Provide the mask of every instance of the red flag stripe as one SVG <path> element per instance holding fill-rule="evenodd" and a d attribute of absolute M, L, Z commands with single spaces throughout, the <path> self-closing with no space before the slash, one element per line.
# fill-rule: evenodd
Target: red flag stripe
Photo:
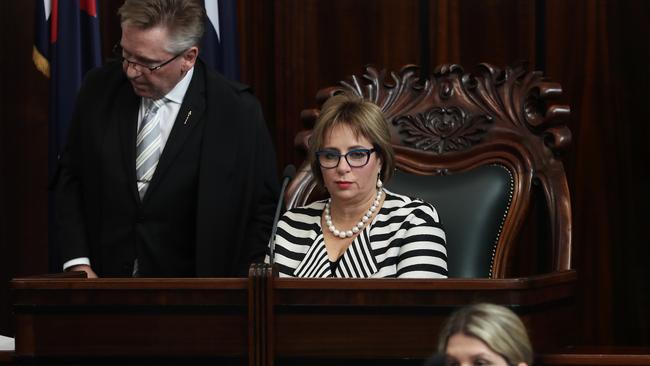
<path fill-rule="evenodd" d="M 50 43 L 54 43 L 57 41 L 58 35 L 58 0 L 52 0 L 51 3 L 50 28 Z"/>
<path fill-rule="evenodd" d="M 90 16 L 96 17 L 97 15 L 96 1 L 94 0 L 79 0 L 79 4 L 80 10 L 84 11 Z"/>

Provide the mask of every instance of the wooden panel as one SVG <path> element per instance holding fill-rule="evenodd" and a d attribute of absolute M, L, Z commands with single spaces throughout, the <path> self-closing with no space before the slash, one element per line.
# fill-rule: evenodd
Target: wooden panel
<path fill-rule="evenodd" d="M 438 64 L 449 63 L 455 63 L 467 66 L 472 66 L 482 62 L 488 62 L 495 65 L 506 66 L 522 60 L 527 61 L 534 66 L 535 54 L 535 0 L 494 0 L 472 1 L 440 0 L 430 2 L 429 38 L 431 43 L 430 52 L 431 67 Z"/>
<path fill-rule="evenodd" d="M 610 242 L 615 235 L 606 215 L 601 214 L 609 211 L 607 193 L 601 196 L 603 182 L 617 184 L 606 170 L 599 168 L 608 153 L 599 142 L 603 137 L 597 126 L 600 120 L 608 120 L 610 112 L 606 109 L 598 111 L 591 104 L 596 103 L 604 107 L 608 94 L 598 80 L 597 73 L 603 83 L 610 83 L 607 68 L 607 52 L 602 43 L 602 30 L 598 12 L 604 12 L 600 5 L 592 1 L 559 2 L 547 1 L 548 26 L 553 25 L 547 28 L 548 39 L 547 64 L 548 72 L 561 82 L 566 96 L 570 101 L 573 110 L 571 127 L 574 138 L 574 151 L 566 159 L 569 182 L 571 188 L 576 222 L 574 232 L 575 243 L 574 252 L 579 253 L 574 260 L 574 266 L 584 274 L 592 273 L 594 277 L 586 276 L 582 278 L 584 285 L 579 287 L 584 315 L 580 320 L 584 325 L 599 314 L 611 313 L 612 300 L 612 287 L 611 245 L 596 245 L 600 240 Z M 591 323 L 592 334 L 584 334 L 586 343 L 608 343 L 612 341 L 611 321 L 605 317 Z M 598 288 L 590 286 L 589 282 L 598 283 Z"/>
<path fill-rule="evenodd" d="M 112 56 L 112 49 L 115 44 L 119 43 L 121 36 L 121 28 L 117 12 L 119 8 L 124 2 L 121 0 L 119 1 L 97 1 L 101 39 L 102 59 L 105 60 Z"/>
<path fill-rule="evenodd" d="M 435 349 L 437 334 L 442 325 L 441 321 L 444 316 L 433 317 L 428 310 L 412 311 L 409 315 L 397 314 L 374 309 L 372 314 L 357 315 L 322 312 L 311 308 L 308 315 L 278 313 L 276 327 L 278 336 L 276 345 L 279 358 L 296 357 L 313 357 L 317 359 L 329 355 L 333 357 L 368 358 L 410 358 L 417 356 L 424 358 Z M 293 333 L 292 337 L 282 336 Z M 343 308 L 340 312 L 347 312 Z M 394 339 L 401 339 L 397 343 Z"/>
<path fill-rule="evenodd" d="M 293 147 L 293 138 L 302 128 L 299 123 L 299 114 L 302 109 L 315 105 L 315 93 L 325 85 L 332 85 L 344 76 L 359 72 L 361 66 L 370 63 L 398 69 L 402 64 L 418 62 L 418 0 L 405 0 L 397 2 L 388 0 L 367 0 L 359 1 L 337 0 L 320 1 L 312 0 L 276 0 L 275 5 L 275 37 L 274 72 L 275 116 L 267 116 L 275 125 L 275 139 L 279 160 L 283 163 L 300 163 L 300 159 Z"/>
<path fill-rule="evenodd" d="M 644 217 L 650 202 L 650 165 L 647 160 L 650 154 L 648 118 L 650 120 L 649 86 L 650 3 L 646 1 L 575 1 L 547 0 L 547 74 L 562 84 L 564 93 L 572 109 L 573 150 L 565 157 L 574 210 L 574 266 L 581 274 L 580 295 L 583 314 L 580 318 L 586 344 L 646 345 L 650 343 L 650 270 L 646 262 L 650 254 L 650 237 Z"/>
<path fill-rule="evenodd" d="M 16 315 L 16 356 L 24 360 L 32 358 L 59 360 L 63 358 L 74 360 L 113 357 L 129 359 L 157 357 L 192 358 L 196 357 L 240 359 L 243 364 L 248 357 L 248 296 L 246 279 L 100 279 L 96 280 L 76 279 L 33 279 L 14 280 L 14 311 Z"/>
<path fill-rule="evenodd" d="M 13 335 L 10 314 L 9 280 L 16 275 L 43 273 L 48 271 L 47 224 L 47 193 L 48 175 L 47 151 L 48 141 L 47 110 L 48 80 L 35 69 L 31 60 L 33 40 L 34 1 L 5 1 L 0 3 L 0 17 L 2 48 L 0 52 L 1 67 L 0 76 L 0 99 L 2 103 L 0 110 L 0 334 Z"/>
<path fill-rule="evenodd" d="M 242 82 L 253 87 L 254 93 L 260 101 L 267 124 L 275 141 L 278 135 L 283 134 L 275 117 L 275 105 L 276 101 L 275 88 L 275 62 L 274 51 L 277 46 L 274 36 L 274 3 L 269 1 L 238 0 L 238 24 L 240 56 L 240 77 Z M 283 169 L 286 161 L 278 158 L 278 169 Z"/>
<path fill-rule="evenodd" d="M 575 273 L 571 271 L 524 279 L 377 280 L 347 280 L 275 279 L 273 299 L 275 312 L 273 339 L 278 359 L 303 359 L 316 360 L 324 358 L 359 359 L 375 359 L 426 358 L 435 348 L 438 331 L 449 314 L 459 306 L 481 301 L 492 302 L 509 306 L 520 315 L 531 333 L 535 349 L 542 350 L 569 344 L 573 341 L 570 320 L 573 315 L 572 298 L 574 289 Z"/>
<path fill-rule="evenodd" d="M 14 352 L 12 351 L 0 351 L 0 366 L 5 366 L 12 365 L 13 363 Z"/>
<path fill-rule="evenodd" d="M 541 354 L 536 357 L 536 365 L 545 366 L 592 365 L 615 366 L 640 365 L 650 365 L 650 349 L 646 347 L 644 348 L 640 347 L 636 348 L 632 347 L 582 347 L 578 348 L 573 348 L 564 350 L 557 353 Z"/>
<path fill-rule="evenodd" d="M 225 356 L 246 358 L 247 354 L 246 344 L 247 340 L 246 328 L 241 325 L 246 323 L 247 315 L 243 309 L 233 314 L 217 315 L 206 313 L 207 309 L 179 311 L 176 315 L 173 309 L 160 310 L 155 307 L 147 307 L 133 310 L 123 309 L 116 313 L 104 312 L 99 319 L 95 311 L 88 313 L 82 309 L 68 309 L 68 313 L 55 311 L 51 313 L 26 316 L 18 313 L 15 321 L 20 324 L 32 323 L 34 325 L 28 332 L 40 335 L 32 341 L 19 329 L 17 335 L 23 342 L 17 345 L 17 354 L 21 356 L 64 357 L 86 357 L 110 355 L 116 357 L 192 357 Z M 228 329 L 228 332 L 219 332 L 218 329 Z M 192 336 L 188 336 L 187 329 L 191 329 Z"/>

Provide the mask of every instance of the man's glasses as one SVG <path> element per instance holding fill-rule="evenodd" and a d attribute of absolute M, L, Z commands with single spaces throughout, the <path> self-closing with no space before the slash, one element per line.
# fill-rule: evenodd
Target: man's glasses
<path fill-rule="evenodd" d="M 113 53 L 123 64 L 127 63 L 126 64 L 127 69 L 130 66 L 134 68 L 135 70 L 140 71 L 144 69 L 148 69 L 152 73 L 170 63 L 184 53 L 185 51 L 180 52 L 171 58 L 157 65 L 147 65 L 126 59 L 123 55 L 123 51 L 120 45 L 116 44 L 113 48 Z"/>
<path fill-rule="evenodd" d="M 320 166 L 326 169 L 331 169 L 338 166 L 341 157 L 344 157 L 350 167 L 357 168 L 365 166 L 369 161 L 370 155 L 378 150 L 374 149 L 356 149 L 348 151 L 345 155 L 333 150 L 320 150 L 315 153 Z"/>

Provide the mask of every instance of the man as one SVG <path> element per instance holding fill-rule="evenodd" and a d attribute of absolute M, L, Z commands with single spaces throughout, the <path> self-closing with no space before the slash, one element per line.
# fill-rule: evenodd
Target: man
<path fill-rule="evenodd" d="M 84 270 L 89 277 L 102 276 L 116 277 L 125 276 L 170 277 L 206 276 L 216 277 L 245 275 L 250 263 L 263 257 L 268 240 L 278 189 L 275 155 L 259 104 L 247 87 L 228 81 L 208 69 L 198 57 L 198 47 L 203 31 L 204 11 L 200 3 L 189 0 L 126 0 L 120 11 L 122 34 L 118 51 L 122 62 L 110 64 L 89 73 L 79 93 L 67 146 L 61 158 L 56 184 L 57 229 L 65 270 Z"/>

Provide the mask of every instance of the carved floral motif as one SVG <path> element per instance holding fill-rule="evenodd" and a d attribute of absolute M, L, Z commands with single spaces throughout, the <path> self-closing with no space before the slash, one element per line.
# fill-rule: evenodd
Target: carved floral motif
<path fill-rule="evenodd" d="M 399 127 L 399 132 L 405 135 L 403 142 L 418 149 L 431 151 L 440 154 L 447 152 L 466 150 L 481 140 L 491 125 L 492 119 L 489 115 L 481 115 L 468 119 L 465 111 L 458 107 L 434 107 L 424 112 L 413 115 L 404 115 L 397 118 L 392 122 Z"/>

